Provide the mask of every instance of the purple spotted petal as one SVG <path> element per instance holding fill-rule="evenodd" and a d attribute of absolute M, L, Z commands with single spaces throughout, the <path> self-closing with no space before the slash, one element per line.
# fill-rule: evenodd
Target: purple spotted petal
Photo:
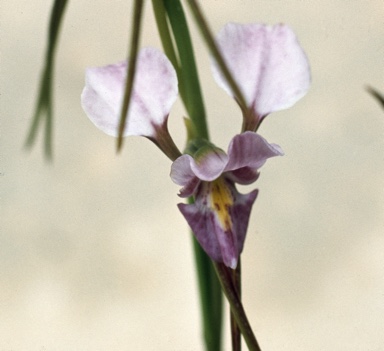
<path fill-rule="evenodd" d="M 134 84 L 124 135 L 139 135 L 156 138 L 156 128 L 165 124 L 171 108 L 178 94 L 176 73 L 172 65 L 163 53 L 153 48 L 144 48 L 139 52 Z M 86 84 L 81 96 L 82 107 L 92 122 L 100 129 L 109 135 L 116 136 L 121 112 L 123 95 L 125 84 L 127 65 L 125 61 L 120 63 L 103 67 L 88 68 L 86 72 Z"/>
<path fill-rule="evenodd" d="M 229 160 L 225 169 L 227 171 L 237 170 L 246 167 L 256 170 L 260 168 L 265 163 L 268 158 L 283 155 L 283 152 L 279 146 L 275 144 L 270 144 L 262 137 L 258 134 L 249 131 L 236 135 L 231 141 L 228 150 L 228 154 Z M 250 177 L 246 175 L 248 179 Z"/>
<path fill-rule="evenodd" d="M 249 107 L 258 118 L 263 117 L 272 112 L 291 107 L 296 102 L 307 93 L 310 83 L 310 72 L 308 60 L 295 35 L 288 26 L 281 24 L 270 26 L 259 24 L 250 24 L 246 25 L 229 23 L 218 34 L 217 42 L 223 56 L 235 80 L 243 93 Z M 229 95 L 234 96 L 215 62 L 213 62 L 213 73 L 217 82 Z"/>

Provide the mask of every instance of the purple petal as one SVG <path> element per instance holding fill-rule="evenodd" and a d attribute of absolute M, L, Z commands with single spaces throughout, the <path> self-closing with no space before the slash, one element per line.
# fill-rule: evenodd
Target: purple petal
<path fill-rule="evenodd" d="M 202 183 L 196 195 L 194 204 L 179 204 L 178 206 L 191 228 L 201 246 L 212 259 L 219 262 L 224 262 L 225 265 L 234 269 L 237 264 L 239 255 L 242 251 L 250 216 L 251 209 L 257 195 L 257 190 L 245 195 L 238 193 L 233 184 L 222 177 L 218 183 Z M 225 186 L 219 190 L 218 186 Z"/>
<path fill-rule="evenodd" d="M 228 150 L 229 161 L 224 171 L 232 171 L 246 167 L 254 169 L 255 171 L 261 167 L 269 157 L 279 156 L 283 155 L 283 152 L 279 146 L 275 144 L 270 144 L 261 136 L 253 132 L 248 131 L 237 135 L 231 140 Z M 250 179 L 249 175 L 245 175 L 245 179 Z M 257 177 L 256 171 L 253 176 Z M 241 176 L 240 172 L 238 176 Z"/>
<path fill-rule="evenodd" d="M 155 127 L 164 126 L 171 108 L 177 96 L 177 77 L 173 67 L 165 55 L 157 49 L 151 48 L 144 48 L 139 52 L 132 96 L 128 114 L 127 123 L 124 135 L 140 135 L 155 138 L 156 134 Z M 103 67 L 88 68 L 86 72 L 86 84 L 81 96 L 82 106 L 87 115 L 96 126 L 109 135 L 116 136 L 121 112 L 123 95 L 125 84 L 127 65 L 125 61 L 120 63 Z"/>
<path fill-rule="evenodd" d="M 254 114 L 260 118 L 272 112 L 290 107 L 302 97 L 303 97 L 309 88 L 310 82 L 310 72 L 308 60 L 295 35 L 288 26 L 280 24 L 273 26 L 268 26 L 261 24 L 250 24 L 246 25 L 229 23 L 218 34 L 217 42 L 224 58 L 233 76 L 243 93 L 249 108 L 253 109 Z M 217 82 L 229 95 L 234 96 L 215 62 L 213 62 L 213 73 Z"/>
<path fill-rule="evenodd" d="M 191 162 L 192 157 L 185 154 L 176 159 L 172 164 L 170 176 L 173 182 L 183 187 L 180 191 L 179 195 L 182 197 L 187 197 L 191 196 L 195 193 L 196 189 L 200 182 L 199 178 L 197 178 L 191 168 Z"/>
<path fill-rule="evenodd" d="M 248 167 L 244 167 L 225 173 L 226 178 L 230 179 L 232 182 L 237 183 L 243 185 L 247 185 L 251 184 L 257 180 L 260 174 L 257 169 L 252 168 Z"/>
<path fill-rule="evenodd" d="M 238 252 L 238 256 L 242 252 L 244 244 L 250 216 L 251 210 L 254 203 L 258 194 L 258 190 L 257 189 L 248 194 L 241 194 L 237 192 L 236 197 L 235 204 L 230 210 L 233 221 L 234 230 L 236 233 L 237 246 Z"/>
<path fill-rule="evenodd" d="M 231 231 L 224 231 L 218 224 L 214 213 L 203 208 L 199 208 L 196 204 L 178 204 L 178 206 L 191 228 L 197 240 L 208 255 L 214 260 L 218 262 L 222 262 L 229 267 L 235 269 L 238 261 L 238 251 L 235 245 L 234 236 Z"/>
<path fill-rule="evenodd" d="M 219 244 L 217 238 L 215 234 L 214 218 L 214 214 L 209 211 L 205 211 L 194 204 L 182 204 L 178 204 L 179 209 L 187 221 L 193 232 L 196 238 L 206 253 L 214 260 L 219 262 L 223 261 Z"/>

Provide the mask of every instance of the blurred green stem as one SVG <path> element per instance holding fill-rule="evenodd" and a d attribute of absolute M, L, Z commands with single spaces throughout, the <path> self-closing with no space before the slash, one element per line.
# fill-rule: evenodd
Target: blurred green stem
<path fill-rule="evenodd" d="M 234 285 L 233 277 L 232 279 L 231 274 L 231 270 L 222 263 L 214 263 L 215 268 L 221 284 L 224 293 L 229 301 L 232 313 L 248 347 L 249 351 L 261 351 L 260 346 L 259 346 L 251 327 L 247 318 L 242 304 L 239 296 Z"/>
<path fill-rule="evenodd" d="M 130 101 L 131 93 L 132 95 L 134 77 L 135 75 L 136 65 L 139 43 L 140 30 L 142 15 L 143 4 L 143 0 L 135 0 L 134 5 L 132 23 L 132 34 L 130 44 L 128 57 L 129 58 L 126 81 L 123 104 L 121 112 L 118 130 L 117 147 L 118 152 L 121 150 L 123 141 L 123 135 L 125 127 Z"/>
<path fill-rule="evenodd" d="M 52 106 L 53 102 L 53 91 L 54 59 L 56 46 L 61 25 L 67 3 L 67 0 L 55 0 L 51 13 L 48 36 L 48 43 L 46 52 L 45 65 L 40 80 L 40 88 L 35 111 L 26 141 L 25 146 L 29 148 L 33 145 L 36 139 L 39 124 L 45 120 L 44 153 L 47 159 L 52 159 L 52 138 L 53 110 Z"/>
<path fill-rule="evenodd" d="M 194 58 L 194 54 L 186 20 L 181 4 L 179 0 L 153 0 L 154 8 L 156 12 L 156 17 L 160 34 L 166 53 L 175 66 L 178 73 L 180 89 L 183 101 L 189 117 L 192 123 L 187 122 L 193 130 L 190 134 L 198 138 L 209 139 L 208 127 L 206 121 L 206 116 L 198 75 Z M 203 331 L 206 349 L 208 351 L 221 351 L 222 313 L 222 292 L 218 279 L 211 261 L 193 236 L 194 252 L 195 256 L 202 310 L 203 324 Z M 169 22 L 177 49 L 178 61 L 173 49 L 172 39 L 169 34 L 167 18 L 162 10 L 165 9 Z M 163 9 L 160 3 L 161 1 L 164 5 Z M 193 198 L 188 200 L 192 202 Z"/>

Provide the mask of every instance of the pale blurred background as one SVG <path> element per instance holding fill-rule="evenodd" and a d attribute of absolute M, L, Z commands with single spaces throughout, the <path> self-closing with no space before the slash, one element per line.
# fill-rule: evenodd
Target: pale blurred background
<path fill-rule="evenodd" d="M 81 110 L 80 100 L 85 68 L 115 62 L 126 57 L 131 15 L 131 1 L 71 1 L 68 5 L 57 54 L 55 90 L 55 157 L 52 165 L 43 161 L 41 137 L 32 152 L 23 151 L 23 146 L 35 104 L 38 82 L 43 62 L 51 0 L 15 0 L 1 6 L 1 141 L 0 176 L 1 222 L 0 245 L 0 351 L 129 350 L 203 350 L 200 334 L 200 318 L 191 242 L 187 226 L 176 206 L 178 187 L 169 180 L 170 162 L 149 141 L 139 138 L 126 139 L 122 155 L 115 154 L 115 140 L 96 129 Z M 263 168 L 257 186 L 261 191 L 253 211 L 243 256 L 244 304 L 263 351 L 381 351 L 384 345 L 384 112 L 363 88 L 369 84 L 384 92 L 384 4 L 382 0 L 257 0 L 218 1 L 203 1 L 203 8 L 215 33 L 227 22 L 285 22 L 293 27 L 308 55 L 312 67 L 313 84 L 307 96 L 291 109 L 270 115 L 259 131 L 268 141 L 280 144 L 287 155 L 269 161 Z M 225 150 L 232 135 L 240 130 L 241 116 L 236 104 L 212 81 L 207 51 L 192 20 L 190 21 L 213 141 Z M 141 45 L 160 47 L 151 7 L 147 1 Z M 179 101 L 173 108 L 170 118 L 171 129 L 179 146 L 183 148 L 185 137 L 181 119 L 185 111 Z M 229 350 L 229 334 L 226 326 L 225 350 Z"/>

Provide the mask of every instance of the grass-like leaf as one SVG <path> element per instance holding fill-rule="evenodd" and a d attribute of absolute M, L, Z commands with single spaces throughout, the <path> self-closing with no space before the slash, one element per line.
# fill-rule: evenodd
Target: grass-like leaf
<path fill-rule="evenodd" d="M 53 113 L 53 94 L 52 89 L 54 78 L 54 56 L 60 28 L 67 3 L 67 0 L 55 0 L 52 10 L 50 20 L 48 36 L 48 41 L 46 53 L 45 64 L 41 77 L 39 93 L 31 126 L 29 130 L 25 145 L 26 147 L 30 148 L 35 142 L 39 126 L 41 123 L 45 122 L 44 145 L 44 153 L 47 159 L 52 159 L 52 153 Z"/>

